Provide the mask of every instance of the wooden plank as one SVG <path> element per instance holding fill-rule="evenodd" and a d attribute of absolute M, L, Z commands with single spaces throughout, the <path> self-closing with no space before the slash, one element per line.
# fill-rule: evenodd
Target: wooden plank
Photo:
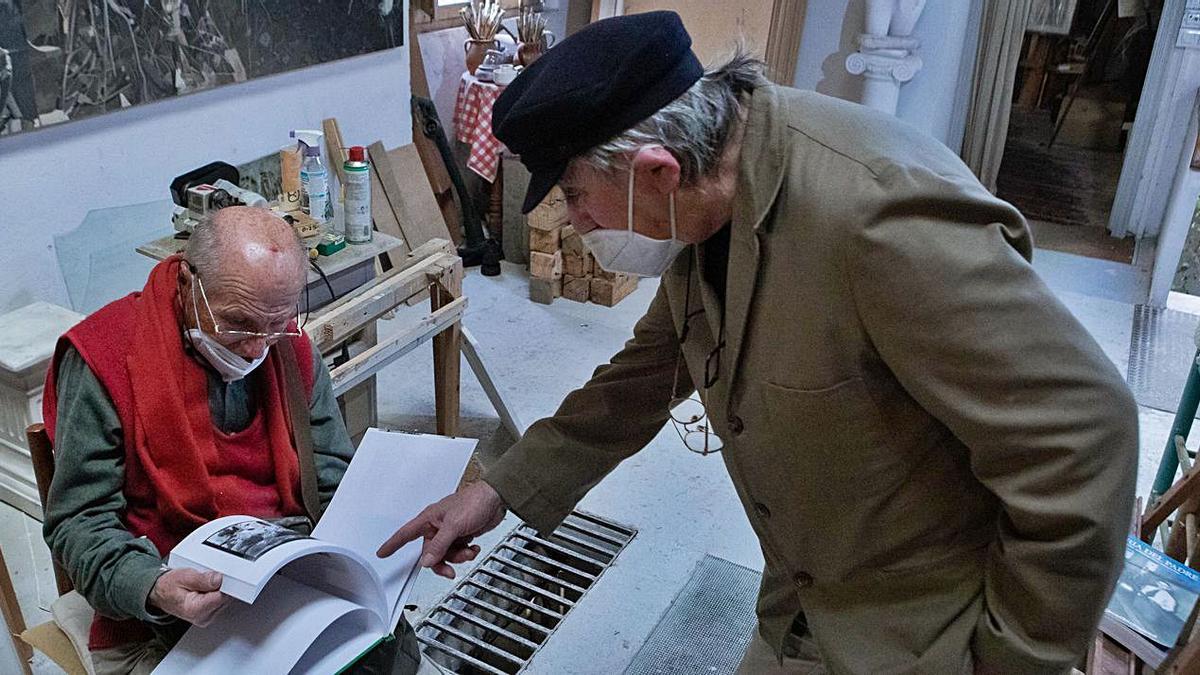
<path fill-rule="evenodd" d="M 448 233 L 444 223 L 430 222 L 423 222 L 417 219 L 407 205 L 405 184 L 399 180 L 392 166 L 387 152 L 382 143 L 377 141 L 369 146 L 373 169 L 377 172 L 387 199 L 397 219 L 402 236 L 411 249 L 433 239 L 447 237 Z"/>
<path fill-rule="evenodd" d="M 577 302 L 585 303 L 589 301 L 590 297 L 590 289 L 592 277 L 588 276 L 581 277 L 569 276 L 564 276 L 563 280 L 562 293 L 563 298 Z"/>
<path fill-rule="evenodd" d="M 560 238 L 562 228 L 541 229 L 529 228 L 529 247 L 531 252 L 538 252 L 552 254 L 559 251 L 561 242 Z"/>
<path fill-rule="evenodd" d="M 31 672 L 28 663 L 33 655 L 31 646 L 15 637 L 26 631 L 26 624 L 15 592 L 10 573 L 1 551 L 0 554 L 0 609 L 9 631 L 9 636 L 26 673 Z"/>
<path fill-rule="evenodd" d="M 563 271 L 563 260 L 561 252 L 556 251 L 554 254 L 531 251 L 530 256 L 530 273 L 533 278 L 545 280 L 553 280 L 561 278 Z"/>
<path fill-rule="evenodd" d="M 423 230 L 434 234 L 428 240 L 438 238 L 452 240 L 452 232 L 445 219 L 434 190 L 423 166 L 422 158 L 415 144 L 409 144 L 387 151 L 393 172 L 401 179 L 402 195 L 408 213 Z M 414 247 L 424 242 L 416 241 Z"/>
<path fill-rule="evenodd" d="M 1144 662 L 1152 668 L 1157 669 L 1166 659 L 1168 652 L 1153 643 L 1139 633 L 1110 617 L 1106 614 L 1101 619 L 1099 629 L 1102 634 L 1121 647 L 1129 651 L 1135 657 Z"/>
<path fill-rule="evenodd" d="M 309 320 L 305 327 L 318 351 L 327 352 L 359 331 L 363 326 L 404 303 L 410 298 L 427 290 L 431 284 L 430 275 L 443 273 L 458 258 L 444 253 L 437 253 L 422 260 L 420 264 L 404 270 L 393 270 L 360 289 L 351 297 L 339 300 L 336 305 Z"/>
<path fill-rule="evenodd" d="M 437 432 L 441 435 L 455 437 L 459 432 L 460 413 L 461 323 L 457 321 L 435 337 L 433 341 L 434 379 Z M 431 293 L 431 309 L 435 312 L 462 298 L 462 285 L 463 271 L 461 259 L 457 258 L 455 264 Z"/>
<path fill-rule="evenodd" d="M 339 184 L 344 186 L 345 178 L 344 163 L 346 159 L 346 146 L 341 134 L 336 118 L 328 118 L 323 121 L 323 127 L 327 149 L 328 160 L 336 170 Z"/>
<path fill-rule="evenodd" d="M 1143 541 L 1149 542 L 1152 538 L 1155 530 L 1174 512 L 1188 500 L 1200 494 L 1200 469 L 1194 469 L 1172 485 L 1142 518 L 1140 535 Z"/>
<path fill-rule="evenodd" d="M 453 328 L 460 321 L 467 302 L 467 298 L 458 298 L 451 302 L 423 317 L 412 327 L 381 342 L 336 368 L 330 374 L 335 395 L 340 396 L 361 382 L 374 375 L 381 369 L 437 335 Z"/>
<path fill-rule="evenodd" d="M 415 243 L 409 240 L 404 230 L 405 224 L 410 218 L 401 198 L 399 186 L 391 169 L 386 149 L 381 142 L 377 141 L 368 146 L 368 156 L 371 164 L 372 180 L 378 180 L 382 197 L 380 205 L 390 209 L 394 218 L 394 231 L 384 230 L 377 221 L 377 228 L 393 236 L 401 238 L 405 243 L 404 252 L 408 251 L 425 242 Z M 372 210 L 374 214 L 376 194 L 373 188 L 372 195 Z M 383 224 L 390 229 L 393 225 L 393 220 L 389 219 Z"/>
<path fill-rule="evenodd" d="M 1131 675 L 1131 668 L 1135 666 L 1137 660 L 1133 654 L 1102 633 L 1098 633 L 1089 648 L 1087 655 L 1087 670 L 1086 675 Z"/>
<path fill-rule="evenodd" d="M 561 296 L 562 288 L 562 278 L 550 280 L 544 279 L 531 278 L 529 282 L 529 295 L 531 300 L 540 304 L 551 304 L 553 300 Z"/>
<path fill-rule="evenodd" d="M 803 31 L 807 0 L 774 0 L 769 27 L 764 60 L 767 64 L 767 74 L 772 81 L 785 86 L 793 86 L 798 59 L 798 52 Z"/>
<path fill-rule="evenodd" d="M 513 410 L 508 406 L 495 383 L 492 379 L 479 353 L 478 343 L 472 334 L 464 327 L 462 331 L 462 351 L 477 378 L 505 427 L 515 440 L 519 441 L 523 435 L 525 427 Z"/>

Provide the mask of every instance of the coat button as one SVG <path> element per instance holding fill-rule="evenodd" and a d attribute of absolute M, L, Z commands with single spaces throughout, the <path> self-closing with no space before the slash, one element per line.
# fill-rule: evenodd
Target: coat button
<path fill-rule="evenodd" d="M 731 433 L 736 436 L 741 434 L 744 429 L 744 424 L 742 420 L 739 416 L 731 415 L 728 421 L 728 426 Z"/>
<path fill-rule="evenodd" d="M 753 506 L 754 510 L 759 517 L 765 520 L 771 518 L 771 512 L 767 506 L 759 502 L 755 502 Z"/>
<path fill-rule="evenodd" d="M 799 572 L 794 575 L 794 581 L 797 586 L 802 589 L 811 587 L 814 581 L 812 576 L 805 572 Z"/>

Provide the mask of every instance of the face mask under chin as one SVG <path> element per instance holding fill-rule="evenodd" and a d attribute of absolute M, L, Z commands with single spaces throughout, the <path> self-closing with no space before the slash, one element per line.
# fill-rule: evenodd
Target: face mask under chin
<path fill-rule="evenodd" d="M 193 315 L 197 328 L 188 328 L 185 333 L 193 347 L 226 383 L 243 379 L 264 362 L 269 352 L 269 347 L 265 347 L 260 355 L 250 360 L 237 354 L 198 327 L 201 325 L 194 290 L 195 281 L 193 281 Z"/>

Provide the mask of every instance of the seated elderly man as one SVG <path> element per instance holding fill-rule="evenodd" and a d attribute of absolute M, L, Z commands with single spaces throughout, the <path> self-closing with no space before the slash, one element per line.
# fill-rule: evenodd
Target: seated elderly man
<path fill-rule="evenodd" d="M 294 522 L 317 517 L 332 497 L 355 451 L 339 414 L 329 375 L 319 353 L 297 327 L 298 302 L 306 281 L 307 256 L 291 226 L 265 209 L 234 207 L 220 211 L 193 234 L 183 255 L 167 259 L 153 269 L 143 290 L 106 305 L 61 338 L 47 380 L 44 415 L 56 449 L 56 470 L 47 505 L 44 532 L 51 550 L 95 612 L 87 644 L 97 673 L 150 672 L 190 624 L 206 625 L 224 605 L 220 574 L 164 567 L 170 549 L 196 527 L 220 516 L 242 514 Z M 398 660 L 415 672 L 420 656 L 411 629 L 405 623 Z M 288 399 L 307 403 L 308 411 L 289 410 Z"/>

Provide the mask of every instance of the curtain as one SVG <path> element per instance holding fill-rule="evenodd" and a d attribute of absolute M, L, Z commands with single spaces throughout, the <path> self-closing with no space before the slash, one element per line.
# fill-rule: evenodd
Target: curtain
<path fill-rule="evenodd" d="M 985 0 L 971 97 L 961 155 L 963 159 L 985 186 L 994 193 L 1005 145 L 1017 68 L 1032 0 Z"/>

